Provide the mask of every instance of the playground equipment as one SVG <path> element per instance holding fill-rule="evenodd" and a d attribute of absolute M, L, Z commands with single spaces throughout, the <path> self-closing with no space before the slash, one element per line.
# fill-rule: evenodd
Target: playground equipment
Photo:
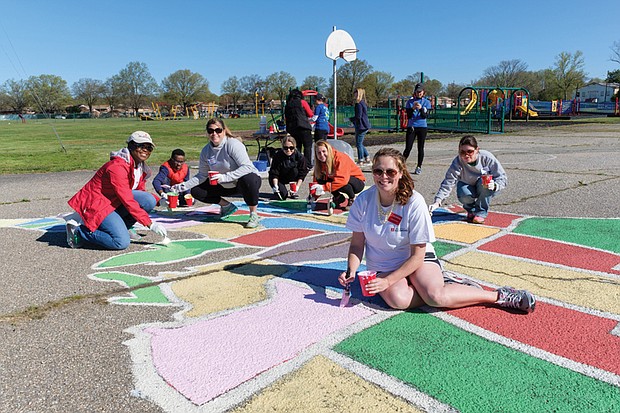
<path fill-rule="evenodd" d="M 308 101 L 311 107 L 314 105 L 314 98 L 318 93 L 317 91 L 308 89 L 302 91 L 302 95 L 309 98 Z M 332 123 L 328 122 L 329 127 L 329 131 L 327 136 L 334 139 L 334 126 Z M 339 127 L 336 130 L 336 139 L 344 135 L 344 129 Z M 328 103 L 326 100 L 325 104 L 328 105 Z"/>
<path fill-rule="evenodd" d="M 475 108 L 477 101 L 477 95 L 474 91 L 472 88 L 470 96 L 470 101 L 468 105 L 466 107 L 461 113 L 461 115 L 466 115 L 474 108 Z"/>
<path fill-rule="evenodd" d="M 538 117 L 538 113 L 529 102 L 528 96 L 524 95 L 523 91 L 517 91 L 514 95 L 515 110 L 515 114 L 519 114 L 523 115 L 527 117 Z"/>

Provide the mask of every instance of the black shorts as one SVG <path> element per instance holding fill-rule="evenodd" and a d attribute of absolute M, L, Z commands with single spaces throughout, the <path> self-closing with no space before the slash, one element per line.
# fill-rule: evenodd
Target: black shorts
<path fill-rule="evenodd" d="M 424 262 L 427 263 L 434 263 L 439 266 L 439 268 L 443 270 L 442 266 L 439 260 L 435 254 L 434 252 L 427 252 L 425 253 Z"/>

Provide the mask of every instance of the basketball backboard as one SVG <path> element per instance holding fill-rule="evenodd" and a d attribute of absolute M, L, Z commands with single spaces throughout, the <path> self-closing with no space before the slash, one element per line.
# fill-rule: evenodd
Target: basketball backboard
<path fill-rule="evenodd" d="M 326 57 L 335 61 L 339 58 L 343 58 L 345 61 L 350 62 L 356 60 L 356 54 L 358 50 L 353 39 L 349 33 L 343 30 L 338 29 L 331 32 L 326 42 L 325 49 L 326 47 Z"/>

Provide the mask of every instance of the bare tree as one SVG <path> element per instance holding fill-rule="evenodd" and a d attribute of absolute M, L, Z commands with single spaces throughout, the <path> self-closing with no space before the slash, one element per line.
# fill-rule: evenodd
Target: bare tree
<path fill-rule="evenodd" d="M 240 79 L 241 89 L 243 92 L 243 96 L 246 101 L 254 102 L 257 93 L 261 97 L 265 92 L 265 82 L 260 76 L 256 74 L 251 75 L 244 76 Z"/>
<path fill-rule="evenodd" d="M 524 79 L 524 75 L 527 71 L 528 65 L 517 58 L 512 60 L 501 61 L 497 66 L 493 66 L 486 69 L 483 74 L 483 78 L 479 81 L 486 86 L 511 87 L 523 87 Z"/>
<path fill-rule="evenodd" d="M 120 102 L 122 98 L 122 84 L 118 74 L 107 79 L 103 86 L 102 97 L 109 106 L 111 111 L 115 109 Z"/>
<path fill-rule="evenodd" d="M 620 64 L 620 41 L 616 41 L 611 48 L 613 54 L 610 58 L 610 60 L 619 64 Z"/>
<path fill-rule="evenodd" d="M 328 86 L 327 80 L 323 77 L 319 76 L 311 76 L 306 77 L 303 81 L 301 87 L 300 85 L 300 90 L 308 90 L 306 89 L 317 90 L 323 94 L 327 94 L 327 90 Z"/>
<path fill-rule="evenodd" d="M 122 90 L 122 94 L 128 105 L 132 108 L 137 116 L 139 109 L 144 105 L 147 98 L 155 96 L 159 89 L 156 81 L 150 73 L 146 64 L 139 62 L 130 62 L 126 67 L 119 72 L 118 77 Z"/>
<path fill-rule="evenodd" d="M 294 88 L 296 85 L 296 80 L 294 76 L 287 72 L 282 71 L 275 73 L 268 76 L 265 81 L 268 91 L 277 97 L 280 101 L 284 100 L 290 89 Z"/>
<path fill-rule="evenodd" d="M 102 97 L 104 88 L 103 83 L 99 80 L 87 78 L 83 78 L 72 84 L 73 97 L 76 101 L 83 102 L 89 107 L 89 113 L 93 113 L 93 105 Z"/>
<path fill-rule="evenodd" d="M 162 88 L 165 98 L 176 104 L 182 104 L 184 111 L 191 104 L 199 100 L 205 100 L 211 95 L 208 84 L 205 78 L 200 74 L 191 72 L 190 70 L 185 69 L 183 70 L 178 70 L 162 80 Z"/>
<path fill-rule="evenodd" d="M 11 108 L 17 114 L 23 113 L 24 109 L 28 106 L 28 96 L 27 83 L 22 80 L 17 81 L 9 78 L 0 88 L 0 93 L 3 105 Z"/>

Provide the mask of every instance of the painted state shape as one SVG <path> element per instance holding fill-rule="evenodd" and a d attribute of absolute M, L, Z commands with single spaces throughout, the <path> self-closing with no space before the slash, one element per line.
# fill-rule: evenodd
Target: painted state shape
<path fill-rule="evenodd" d="M 268 230 L 261 231 L 231 239 L 233 242 L 255 246 L 266 247 L 270 247 L 297 239 L 301 239 L 313 235 L 320 234 L 321 231 L 296 229 L 266 229 Z"/>
<path fill-rule="evenodd" d="M 272 301 L 264 305 L 242 310 L 216 318 L 197 322 L 187 326 L 176 328 L 149 328 L 145 331 L 151 335 L 151 351 L 155 368 L 164 380 L 194 403 L 199 405 L 208 401 L 271 368 L 293 358 L 307 347 L 321 340 L 330 334 L 373 314 L 370 310 L 361 306 L 347 308 L 344 312 L 338 305 L 338 300 L 329 300 L 325 296 L 307 288 L 303 288 L 280 281 L 275 283 L 277 293 Z"/>

